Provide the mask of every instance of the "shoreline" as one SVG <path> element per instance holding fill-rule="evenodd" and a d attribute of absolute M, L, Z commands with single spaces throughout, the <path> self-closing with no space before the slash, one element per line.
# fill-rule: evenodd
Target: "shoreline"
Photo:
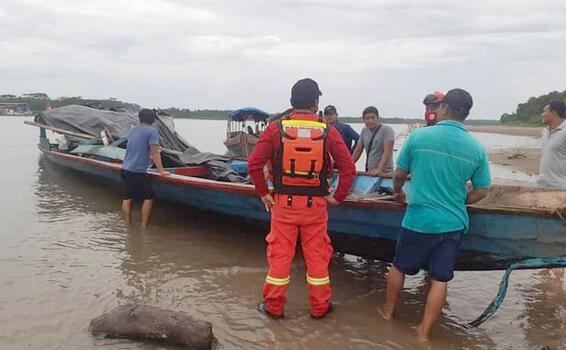
<path fill-rule="evenodd" d="M 490 164 L 506 167 L 513 171 L 521 172 L 531 176 L 537 176 L 539 173 L 539 169 L 541 157 L 541 152 L 540 148 L 512 147 L 501 149 L 487 149 Z M 504 125 L 468 125 L 467 127 L 470 132 L 476 132 L 527 137 L 540 138 L 542 134 L 543 127 L 512 126 Z"/>
<path fill-rule="evenodd" d="M 508 149 L 500 149 L 488 150 L 488 154 L 490 163 L 511 168 L 513 170 L 519 171 L 531 176 L 538 175 L 541 156 L 541 149 L 525 148 L 510 148 Z"/>
<path fill-rule="evenodd" d="M 541 138 L 543 128 L 541 127 L 510 126 L 506 125 L 466 125 L 470 132 L 477 132 L 498 134 L 518 136 L 524 136 L 528 137 Z"/>

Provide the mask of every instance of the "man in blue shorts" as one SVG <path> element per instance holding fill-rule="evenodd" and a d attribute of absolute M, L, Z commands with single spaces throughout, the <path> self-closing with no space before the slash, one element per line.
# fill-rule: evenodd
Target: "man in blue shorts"
<path fill-rule="evenodd" d="M 141 213 L 141 226 L 146 228 L 149 223 L 154 197 L 150 176 L 146 173 L 151 164 L 150 158 L 157 168 L 161 175 L 169 175 L 169 173 L 163 168 L 159 145 L 159 131 L 151 125 L 156 121 L 156 115 L 154 111 L 147 109 L 142 109 L 139 113 L 140 124 L 129 131 L 127 137 L 127 148 L 125 158 L 122 165 L 121 176 L 124 187 L 124 197 L 122 203 L 122 211 L 127 224 L 132 224 L 131 212 L 132 200 L 143 201 Z"/>
<path fill-rule="evenodd" d="M 405 275 L 415 275 L 421 268 L 426 269 L 431 280 L 431 284 L 422 320 L 417 330 L 417 339 L 425 341 L 429 339 L 431 329 L 438 318 L 445 303 L 447 290 L 447 282 L 453 278 L 453 273 L 463 235 L 469 230 L 469 220 L 466 205 L 474 203 L 485 197 L 491 184 L 487 153 L 482 145 L 470 135 L 463 123 L 473 104 L 471 94 L 461 89 L 452 89 L 443 97 L 438 113 L 439 122 L 433 127 L 416 129 L 407 140 L 398 158 L 394 181 L 394 198 L 401 203 L 405 203 L 405 194 L 402 187 L 411 173 L 411 181 L 408 196 L 408 203 L 396 249 L 396 254 L 387 281 L 385 304 L 377 308 L 378 313 L 387 321 L 393 317 L 397 300 L 404 284 Z M 468 191 L 467 182 L 471 181 L 472 189 Z"/>

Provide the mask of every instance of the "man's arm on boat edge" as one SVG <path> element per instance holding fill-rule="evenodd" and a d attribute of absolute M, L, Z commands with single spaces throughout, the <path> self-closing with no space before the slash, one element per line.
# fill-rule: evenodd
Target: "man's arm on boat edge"
<path fill-rule="evenodd" d="M 408 173 L 403 170 L 399 168 L 397 168 L 394 175 L 394 187 L 393 185 L 394 199 L 395 201 L 401 204 L 405 204 L 406 202 L 406 197 L 404 192 L 402 188 L 405 183 L 406 182 L 408 177 Z"/>
<path fill-rule="evenodd" d="M 479 201 L 487 196 L 489 192 L 489 188 L 491 187 L 491 178 L 487 153 L 484 148 L 479 161 L 476 169 L 473 174 L 471 178 L 472 189 L 468 193 L 466 200 L 466 204 L 470 205 L 475 203 Z"/>
<path fill-rule="evenodd" d="M 489 188 L 483 188 L 475 189 L 475 188 L 468 192 L 468 193 L 466 201 L 466 204 L 470 205 L 475 203 L 479 201 L 487 196 L 489 192 Z"/>
<path fill-rule="evenodd" d="M 160 174 L 161 175 L 165 176 L 170 175 L 170 173 L 164 169 L 163 164 L 162 166 L 161 152 L 158 144 L 150 144 L 150 155 L 153 162 L 156 166 Z"/>
<path fill-rule="evenodd" d="M 400 204 L 406 204 L 406 196 L 402 188 L 408 178 L 410 172 L 412 160 L 412 152 L 413 146 L 414 134 L 411 134 L 405 143 L 398 157 L 397 162 L 397 166 L 394 174 L 393 183 L 394 200 Z"/>
<path fill-rule="evenodd" d="M 268 210 L 275 204 L 270 192 L 264 176 L 263 169 L 272 156 L 274 148 L 273 149 L 272 139 L 276 130 L 276 123 L 271 123 L 265 130 L 260 137 L 248 159 L 248 172 L 255 186 L 256 191 L 260 196 L 262 201 Z"/>
<path fill-rule="evenodd" d="M 334 195 L 328 195 L 327 200 L 330 205 L 337 205 L 347 197 L 353 183 L 356 173 L 355 165 L 351 155 L 339 132 L 335 128 L 331 128 L 328 135 L 327 142 L 327 149 L 335 162 L 339 172 L 339 183 Z"/>

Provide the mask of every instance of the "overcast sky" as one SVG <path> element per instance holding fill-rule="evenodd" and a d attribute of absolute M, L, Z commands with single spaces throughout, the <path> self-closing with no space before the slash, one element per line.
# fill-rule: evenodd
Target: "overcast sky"
<path fill-rule="evenodd" d="M 0 0 L 0 93 L 45 92 L 52 96 L 114 97 L 148 107 L 177 107 L 222 109 L 255 106 L 271 112 L 282 111 L 289 106 L 290 88 L 296 80 L 307 76 L 317 80 L 322 90 L 321 105 L 335 104 L 341 116 L 359 115 L 366 105 L 376 105 L 384 116 L 420 117 L 423 113 L 422 98 L 429 92 L 459 87 L 468 90 L 476 101 L 470 117 L 495 119 L 529 97 L 566 89 L 566 1 L 477 0 L 473 1 L 436 0 L 418 1 L 394 0 L 371 1 L 319 0 L 196 0 L 192 1 L 170 0 Z"/>

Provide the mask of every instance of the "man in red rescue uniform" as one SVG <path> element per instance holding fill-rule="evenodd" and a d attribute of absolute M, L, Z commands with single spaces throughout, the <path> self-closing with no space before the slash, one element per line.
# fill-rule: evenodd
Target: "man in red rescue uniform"
<path fill-rule="evenodd" d="M 272 318 L 283 318 L 286 299 L 285 294 L 290 282 L 290 269 L 295 254 L 297 238 L 300 234 L 303 254 L 306 262 L 307 272 L 306 278 L 309 290 L 310 313 L 313 318 L 324 318 L 332 308 L 330 303 L 331 291 L 328 267 L 332 256 L 333 250 L 327 231 L 327 205 L 336 205 L 347 197 L 355 176 L 355 167 L 348 149 L 337 130 L 324 124 L 317 115 L 320 92 L 317 83 L 311 79 L 301 79 L 292 87 L 291 96 L 292 113 L 282 120 L 269 125 L 260 138 L 248 160 L 248 170 L 264 205 L 271 213 L 271 227 L 266 239 L 268 243 L 267 256 L 269 267 L 263 290 L 263 302 L 259 304 L 259 310 Z M 332 174 L 331 156 L 339 172 L 339 183 L 334 195 L 329 195 L 327 178 Z M 265 180 L 263 167 L 271 161 L 274 190 L 272 195 Z"/>
<path fill-rule="evenodd" d="M 426 95 L 422 103 L 425 104 L 425 118 L 426 126 L 431 126 L 436 124 L 438 120 L 437 119 L 437 114 L 440 107 L 440 102 L 444 97 L 444 93 L 439 91 L 435 91 L 434 93 Z"/>

